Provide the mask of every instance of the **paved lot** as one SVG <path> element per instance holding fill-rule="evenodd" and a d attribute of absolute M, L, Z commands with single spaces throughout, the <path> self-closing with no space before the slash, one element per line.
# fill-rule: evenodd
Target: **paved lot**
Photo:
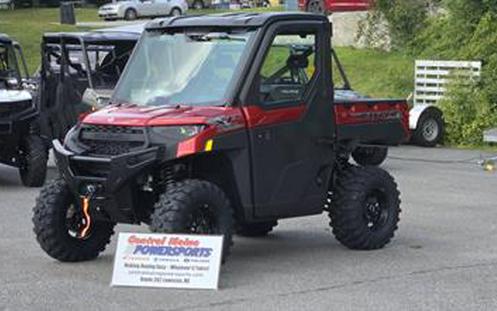
<path fill-rule="evenodd" d="M 110 282 L 115 241 L 99 259 L 87 263 L 61 264 L 47 257 L 36 244 L 31 228 L 31 208 L 38 191 L 21 187 L 15 170 L 0 166 L 0 310 L 244 310 L 497 310 L 497 173 L 484 172 L 475 163 L 479 156 L 479 152 L 402 147 L 392 150 L 391 157 L 384 166 L 396 177 L 402 191 L 403 211 L 400 229 L 394 241 L 383 250 L 368 252 L 346 250 L 332 237 L 324 215 L 283 221 L 274 233 L 263 239 L 236 239 L 233 254 L 222 270 L 220 291 L 210 291 L 110 288 Z M 129 231 L 137 227 L 121 226 L 120 230 Z"/>

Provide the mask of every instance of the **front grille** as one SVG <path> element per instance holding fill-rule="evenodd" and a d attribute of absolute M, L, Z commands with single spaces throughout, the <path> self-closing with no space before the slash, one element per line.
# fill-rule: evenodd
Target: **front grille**
<path fill-rule="evenodd" d="M 71 160 L 70 165 L 71 169 L 76 176 L 86 176 L 99 177 L 104 178 L 108 176 L 110 169 L 109 163 L 104 163 L 85 161 L 77 161 Z"/>
<path fill-rule="evenodd" d="M 32 105 L 30 100 L 26 100 L 28 101 L 12 102 L 4 103 L 0 103 L 0 118 L 7 118 L 22 112 L 30 108 L 31 108 Z"/>
<path fill-rule="evenodd" d="M 96 155 L 115 156 L 144 148 L 146 143 L 145 134 L 145 130 L 142 128 L 117 126 L 85 125 L 80 132 L 80 141 L 89 148 L 88 153 Z"/>

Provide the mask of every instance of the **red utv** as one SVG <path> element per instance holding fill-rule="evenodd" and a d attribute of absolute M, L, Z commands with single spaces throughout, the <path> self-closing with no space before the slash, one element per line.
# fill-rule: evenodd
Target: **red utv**
<path fill-rule="evenodd" d="M 327 15 L 334 12 L 363 11 L 368 10 L 371 6 L 373 0 L 298 0 L 298 5 L 300 10 L 318 14 L 325 14 Z"/>
<path fill-rule="evenodd" d="M 51 256 L 61 261 L 81 261 L 95 258 L 108 243 L 116 223 L 147 224 L 153 232 L 165 232 L 224 235 L 224 257 L 228 255 L 234 233 L 253 236 L 266 234 L 283 218 L 329 213 L 335 237 L 350 249 L 379 249 L 390 241 L 397 227 L 400 210 L 399 192 L 393 178 L 384 170 L 374 167 L 358 167 L 349 163 L 350 149 L 366 136 L 378 143 L 397 144 L 406 139 L 407 109 L 403 101 L 375 100 L 355 98 L 335 101 L 332 75 L 331 26 L 323 15 L 291 13 L 232 14 L 156 19 L 148 24 L 110 100 L 109 106 L 86 116 L 66 135 L 64 141 L 54 140 L 54 150 L 61 177 L 46 185 L 41 192 L 34 209 L 34 228 L 39 244 Z"/>

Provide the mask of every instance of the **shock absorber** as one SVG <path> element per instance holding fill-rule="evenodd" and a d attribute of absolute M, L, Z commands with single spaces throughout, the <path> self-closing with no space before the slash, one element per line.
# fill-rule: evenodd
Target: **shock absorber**
<path fill-rule="evenodd" d="M 174 182 L 174 168 L 172 165 L 168 165 L 164 167 L 163 174 L 163 179 L 165 187 L 167 188 L 173 184 Z"/>

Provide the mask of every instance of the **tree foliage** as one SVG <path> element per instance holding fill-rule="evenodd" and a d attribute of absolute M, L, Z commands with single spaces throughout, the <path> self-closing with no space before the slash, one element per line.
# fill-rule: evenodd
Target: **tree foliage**
<path fill-rule="evenodd" d="M 480 80 L 472 84 L 457 82 L 448 90 L 448 95 L 441 105 L 444 111 L 445 120 L 447 124 L 447 139 L 450 143 L 467 145 L 478 144 L 482 142 L 482 133 L 486 128 L 497 127 L 497 103 L 497 0 L 376 0 L 374 8 L 370 15 L 374 14 L 386 20 L 390 34 L 392 47 L 401 50 L 418 58 L 433 59 L 464 60 L 481 60 L 483 64 L 482 76 Z M 379 22 L 377 16 L 376 21 L 370 20 L 369 22 Z"/>

